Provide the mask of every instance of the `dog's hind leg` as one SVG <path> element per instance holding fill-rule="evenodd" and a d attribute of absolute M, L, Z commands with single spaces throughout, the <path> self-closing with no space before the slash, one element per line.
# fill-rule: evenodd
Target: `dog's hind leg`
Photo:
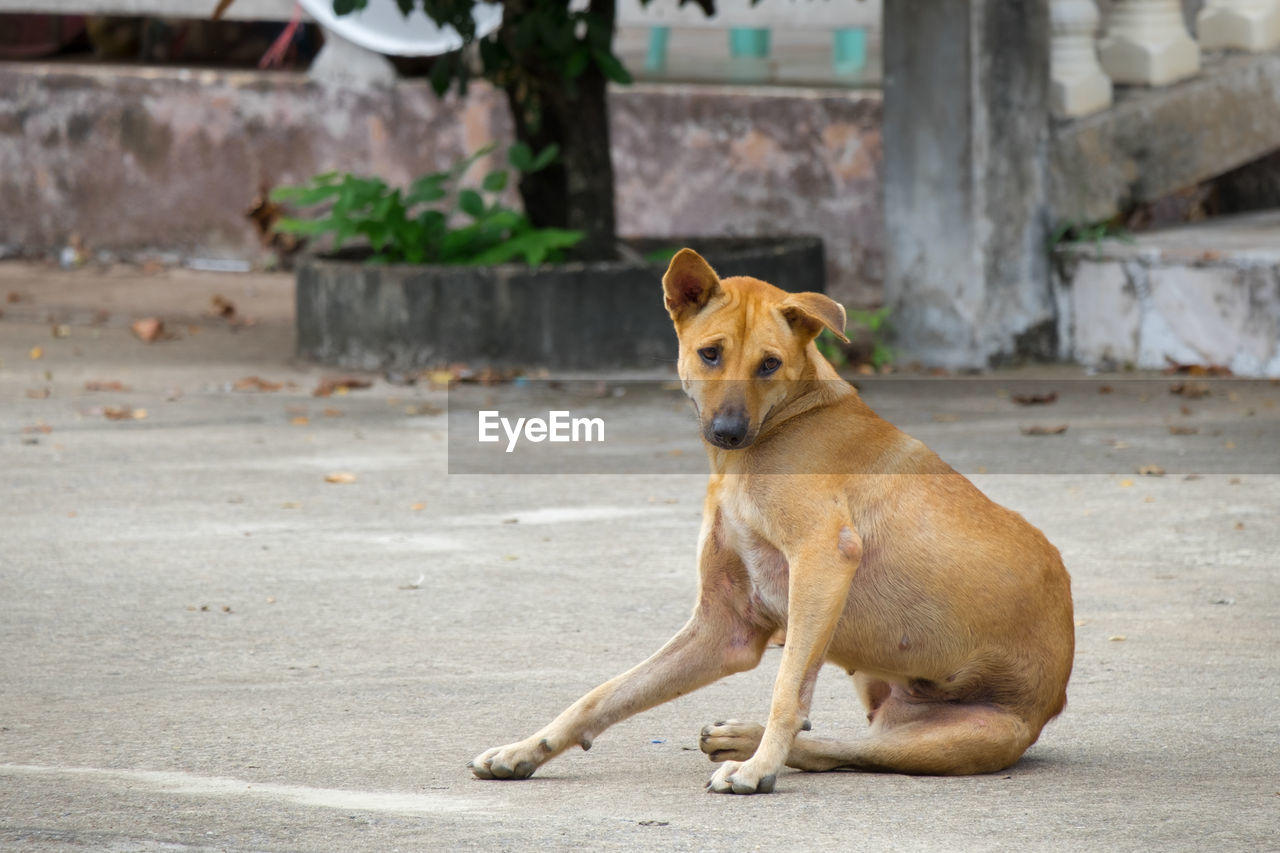
<path fill-rule="evenodd" d="M 900 708 L 901 699 L 890 697 L 877 710 L 877 719 L 868 737 L 846 741 L 800 733 L 795 737 L 785 763 L 790 767 L 806 771 L 855 770 L 926 775 L 966 775 L 995 772 L 1013 765 L 1039 734 L 1014 712 L 992 705 L 939 702 Z M 757 724 L 731 721 L 704 728 L 700 745 L 713 761 L 738 760 L 753 753 L 764 730 Z"/>

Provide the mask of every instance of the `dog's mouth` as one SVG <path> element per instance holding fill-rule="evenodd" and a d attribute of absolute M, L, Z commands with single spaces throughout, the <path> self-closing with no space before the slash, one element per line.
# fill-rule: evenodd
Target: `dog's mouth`
<path fill-rule="evenodd" d="M 731 440 L 722 440 L 709 435 L 703 435 L 706 441 L 716 447 L 726 450 L 741 450 L 750 446 L 752 442 L 752 438 L 748 438 L 735 442 Z"/>

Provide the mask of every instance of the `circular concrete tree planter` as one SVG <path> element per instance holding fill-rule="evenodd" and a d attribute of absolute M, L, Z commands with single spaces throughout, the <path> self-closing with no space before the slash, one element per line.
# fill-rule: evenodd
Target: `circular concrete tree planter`
<path fill-rule="evenodd" d="M 667 264 L 625 261 L 569 263 L 532 268 L 522 265 L 464 266 L 365 265 L 355 260 L 309 257 L 301 260 L 296 273 L 297 343 L 301 357 L 358 369 L 411 368 L 462 362 L 475 366 L 543 367 L 555 369 L 648 368 L 675 361 L 676 340 L 664 306 L 660 282 Z M 689 245 L 704 255 L 721 276 L 752 275 L 793 291 L 822 291 L 826 285 L 822 241 L 814 236 L 770 239 L 640 240 L 630 244 L 640 253 Z"/>

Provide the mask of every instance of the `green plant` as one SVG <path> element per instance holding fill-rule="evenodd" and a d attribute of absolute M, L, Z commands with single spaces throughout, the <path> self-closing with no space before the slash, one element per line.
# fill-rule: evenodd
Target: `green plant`
<path fill-rule="evenodd" d="M 851 337 L 855 340 L 864 337 L 870 340 L 871 350 L 865 362 L 878 369 L 893 362 L 895 355 L 893 350 L 887 343 L 889 328 L 889 307 L 885 306 L 875 310 L 847 309 L 847 318 L 855 330 Z M 845 346 L 829 331 L 824 330 L 815 342 L 821 354 L 837 367 L 845 366 L 849 361 Z M 866 335 L 860 335 L 856 329 L 862 329 Z"/>
<path fill-rule="evenodd" d="M 1051 253 L 1064 243 L 1073 242 L 1092 242 L 1100 255 L 1103 240 L 1112 239 L 1127 243 L 1134 243 L 1133 235 L 1119 223 L 1116 218 L 1090 222 L 1081 220 L 1067 220 L 1058 224 L 1051 233 L 1048 239 L 1048 248 Z"/>
<path fill-rule="evenodd" d="M 506 94 L 516 138 L 537 151 L 556 143 L 564 157 L 550 168 L 523 175 L 518 185 L 525 211 L 535 226 L 575 229 L 586 235 L 573 254 L 590 259 L 616 258 L 616 221 L 607 100 L 608 82 L 627 83 L 632 79 L 612 49 L 617 0 L 502 0 L 503 20 L 496 34 L 477 40 L 472 11 L 478 0 L 395 0 L 402 12 L 420 8 L 438 24 L 451 25 L 463 39 L 464 50 L 436 58 L 430 72 L 431 85 L 440 93 L 455 84 L 459 94 L 465 94 L 469 76 L 479 75 Z M 369 0 L 333 0 L 334 10 L 341 15 L 363 8 Z M 699 5 L 707 15 L 714 14 L 714 0 L 679 0 Z"/>
<path fill-rule="evenodd" d="M 583 238 L 580 230 L 535 227 L 526 215 L 503 204 L 500 197 L 508 184 L 509 171 L 499 168 L 486 174 L 478 189 L 460 186 L 461 179 L 478 160 L 495 150 L 491 144 L 460 161 L 447 171 L 418 177 L 406 190 L 392 188 L 378 178 L 364 178 L 335 172 L 323 173 L 302 186 L 276 188 L 270 199 L 304 207 L 327 206 L 313 217 L 282 218 L 276 225 L 276 231 L 310 237 L 332 235 L 332 251 L 337 251 L 347 242 L 362 236 L 373 249 L 372 263 L 498 264 L 521 258 L 531 266 L 558 259 Z M 507 151 L 507 161 L 524 175 L 544 169 L 556 160 L 557 149 L 551 145 L 535 155 L 526 145 L 517 143 Z"/>

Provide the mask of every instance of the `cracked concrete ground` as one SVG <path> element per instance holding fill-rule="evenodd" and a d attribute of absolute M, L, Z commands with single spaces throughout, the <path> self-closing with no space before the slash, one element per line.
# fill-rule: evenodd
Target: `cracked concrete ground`
<path fill-rule="evenodd" d="M 779 652 L 771 650 L 760 667 L 627 721 L 519 783 L 479 782 L 463 765 L 481 749 L 528 735 L 587 689 L 647 656 L 682 624 L 692 604 L 703 470 L 689 417 L 622 399 L 635 439 L 687 465 L 687 473 L 580 474 L 448 475 L 445 391 L 387 384 L 323 398 L 311 396 L 320 379 L 344 373 L 293 361 L 289 278 L 120 270 L 70 272 L 0 263 L 0 681 L 0 848 L 29 850 L 321 850 L 524 849 L 1273 850 L 1280 835 L 1280 523 L 1280 388 L 1268 383 L 1221 385 L 1196 401 L 1168 394 L 1169 377 L 1086 377 L 1075 368 L 1039 369 L 951 383 L 943 396 L 866 383 L 866 399 L 973 475 L 982 489 L 1039 525 L 1063 553 L 1074 580 L 1078 650 L 1068 709 L 1011 771 L 970 779 L 784 772 L 774 795 L 740 798 L 703 793 L 712 766 L 696 748 L 700 726 L 720 717 L 764 718 Z M 827 669 L 819 679 L 812 718 L 819 733 L 856 733 L 864 722 L 845 674 Z M 128 333 L 130 321 L 159 314 L 178 337 L 146 345 Z M 1062 391 L 1057 403 L 1019 408 L 1002 392 L 1017 384 Z M 215 293 L 256 322 L 238 329 L 205 314 Z M 1020 425 L 1069 423 L 1062 435 L 1023 436 Z M 247 376 L 284 384 L 276 391 L 235 390 Z M 127 391 L 86 391 L 85 382 L 120 382 Z M 1161 478 L 1136 473 L 1147 464 L 1167 469 Z M 355 474 L 352 483 L 325 482 L 332 473 Z"/>

